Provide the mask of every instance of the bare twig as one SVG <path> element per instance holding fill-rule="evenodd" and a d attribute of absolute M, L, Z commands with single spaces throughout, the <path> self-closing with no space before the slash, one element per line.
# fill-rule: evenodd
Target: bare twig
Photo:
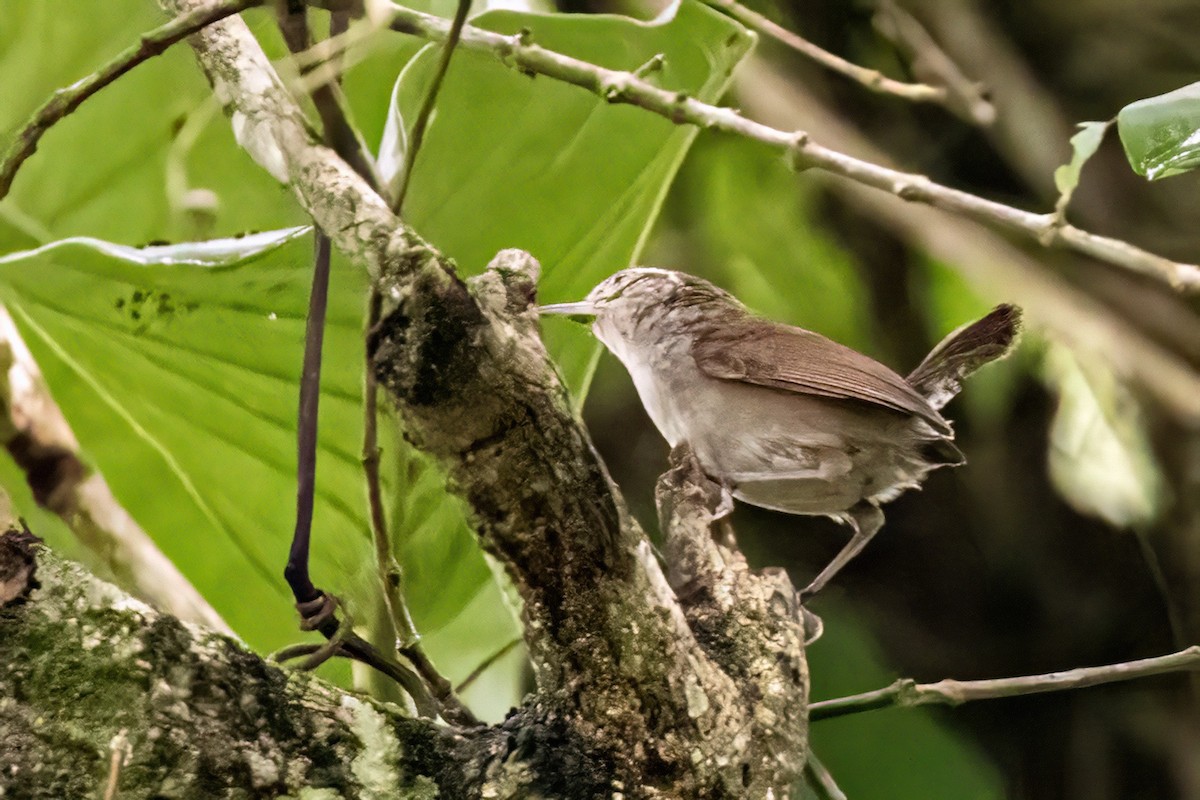
<path fill-rule="evenodd" d="M 811 720 L 824 719 L 892 706 L 909 707 L 933 704 L 956 706 L 969 701 L 1009 697 L 1087 687 L 1170 673 L 1200 670 L 1200 645 L 1194 645 L 1173 654 L 1097 667 L 1080 668 L 1059 672 L 1010 678 L 968 681 L 944 680 L 928 684 L 919 684 L 911 679 L 901 679 L 887 687 L 866 693 L 812 703 L 809 707 Z"/>
<path fill-rule="evenodd" d="M 466 26 L 461 36 L 461 47 L 490 53 L 511 68 L 542 75 L 587 89 L 609 102 L 635 105 L 676 122 L 730 133 L 762 143 L 787 155 L 795 169 L 816 168 L 895 195 L 906 201 L 926 204 L 1005 230 L 1021 233 L 1045 246 L 1058 245 L 1162 281 L 1181 292 L 1200 292 L 1200 265 L 1175 262 L 1119 240 L 1094 234 L 1071 225 L 1057 226 L 1054 213 L 1032 213 L 943 185 L 921 175 L 890 169 L 820 145 L 802 131 L 784 131 L 744 118 L 734 109 L 709 105 L 682 93 L 656 87 L 630 72 L 608 69 L 535 45 L 527 32 L 508 36 Z M 441 18 L 393 5 L 391 29 L 443 42 L 450 25 Z"/>
<path fill-rule="evenodd" d="M 138 43 L 125 50 L 94 73 L 65 88 L 57 90 L 33 115 L 16 137 L 0 165 L 0 200 L 7 195 L 21 165 L 35 153 L 40 139 L 54 124 L 77 109 L 83 102 L 140 64 L 162 53 L 174 44 L 194 33 L 220 20 L 260 4 L 263 0 L 224 0 L 179 16 L 167 23 L 141 36 Z"/>
<path fill-rule="evenodd" d="M 424 134 L 436 103 L 437 97 L 462 31 L 470 5 L 469 0 L 459 0 L 455 15 L 450 24 L 437 69 L 412 127 L 402 166 L 393 188 L 392 210 L 399 216 L 411 181 L 411 177 L 417 155 L 423 142 Z"/>
<path fill-rule="evenodd" d="M 987 126 L 996 120 L 996 109 L 987 96 L 983 86 L 967 77 L 916 18 L 900 7 L 892 0 L 881 0 L 873 21 L 876 29 L 904 52 L 916 76 L 926 80 L 934 79 L 947 92 L 946 105 L 969 121 L 980 126 Z"/>
<path fill-rule="evenodd" d="M 702 0 L 708 5 L 724 12 L 748 27 L 772 37 L 823 66 L 853 80 L 871 91 L 900 97 L 910 101 L 946 104 L 948 97 L 947 89 L 919 83 L 909 83 L 889 78 L 877 70 L 860 66 L 822 48 L 735 0 Z"/>
<path fill-rule="evenodd" d="M 832 775 L 811 749 L 808 753 L 804 772 L 805 778 L 815 794 L 822 800 L 847 800 L 846 795 L 841 791 Z"/>
<path fill-rule="evenodd" d="M 378 188 L 372 159 L 356 128 L 350 124 L 338 80 L 317 82 L 309 87 L 309 94 L 321 120 L 325 142 L 374 188 Z M 280 28 L 286 43 L 294 57 L 308 52 L 312 45 L 306 13 L 288 13 L 286 8 L 281 7 L 278 15 Z M 335 11 L 331 18 L 331 25 L 343 27 L 345 15 Z M 335 74 L 340 74 L 340 68 L 337 62 L 342 54 L 336 53 L 330 57 Z M 331 35 L 338 35 L 336 31 L 331 31 Z"/>
<path fill-rule="evenodd" d="M 486 658 L 467 675 L 455 688 L 456 693 L 462 693 L 468 688 L 485 672 L 497 662 L 521 644 L 523 638 L 518 636 L 514 638 Z"/>

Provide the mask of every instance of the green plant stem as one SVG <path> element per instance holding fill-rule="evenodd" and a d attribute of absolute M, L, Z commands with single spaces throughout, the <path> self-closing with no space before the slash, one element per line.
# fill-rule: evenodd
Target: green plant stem
<path fill-rule="evenodd" d="M 425 132 L 452 57 L 460 38 L 470 6 L 470 0 L 459 0 L 454 17 L 447 32 L 436 72 L 414 121 L 392 202 L 392 211 L 400 217 L 410 183 L 417 156 L 423 142 Z"/>

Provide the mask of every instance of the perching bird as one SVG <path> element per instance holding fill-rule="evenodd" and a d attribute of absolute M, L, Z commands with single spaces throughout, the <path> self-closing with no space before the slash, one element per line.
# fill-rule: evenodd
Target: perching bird
<path fill-rule="evenodd" d="M 723 485 L 734 497 L 753 505 L 794 514 L 825 515 L 853 526 L 853 537 L 802 593 L 804 599 L 816 593 L 868 542 L 884 523 L 880 505 L 919 485 L 931 469 L 965 463 L 954 443 L 952 425 L 938 412 L 961 388 L 961 379 L 979 367 L 1008 353 L 1019 331 L 1020 309 L 1006 304 L 946 337 L 906 379 L 867 356 L 815 333 L 754 315 L 729 293 L 702 279 L 675 271 L 633 267 L 619 272 L 597 285 L 582 302 L 543 306 L 540 313 L 590 317 L 595 336 L 626 365 L 649 416 L 672 447 L 687 442 L 706 474 Z"/>

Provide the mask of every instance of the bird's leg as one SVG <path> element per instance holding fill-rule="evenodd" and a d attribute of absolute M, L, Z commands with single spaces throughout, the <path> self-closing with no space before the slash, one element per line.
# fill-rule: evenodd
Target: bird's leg
<path fill-rule="evenodd" d="M 859 553 L 882 526 L 884 519 L 882 511 L 874 504 L 864 501 L 851 508 L 847 513 L 847 518 L 854 531 L 850 540 L 834 558 L 800 594 L 801 603 L 804 603 L 817 593 L 848 563 Z"/>

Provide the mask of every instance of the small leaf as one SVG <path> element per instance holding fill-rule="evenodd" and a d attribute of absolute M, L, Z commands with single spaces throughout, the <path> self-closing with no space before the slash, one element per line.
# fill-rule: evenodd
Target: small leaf
<path fill-rule="evenodd" d="M 1087 122 L 1079 123 L 1079 131 L 1069 140 L 1074 152 L 1070 162 L 1057 168 L 1054 173 L 1054 180 L 1060 196 L 1056 204 L 1056 210 L 1060 215 L 1064 213 L 1079 182 L 1082 169 L 1085 163 L 1096 153 L 1111 122 Z"/>
<path fill-rule="evenodd" d="M 1119 134 L 1131 167 L 1139 174 L 1152 181 L 1186 172 L 1200 165 L 1200 81 L 1171 92 L 1131 103 L 1121 110 L 1117 118 Z"/>

